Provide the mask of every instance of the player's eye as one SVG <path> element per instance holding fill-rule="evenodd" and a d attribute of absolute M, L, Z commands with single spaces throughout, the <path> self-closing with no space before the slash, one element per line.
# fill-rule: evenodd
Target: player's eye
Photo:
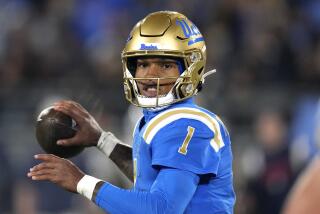
<path fill-rule="evenodd" d="M 149 66 L 149 63 L 145 62 L 137 62 L 137 67 L 140 68 L 145 68 Z"/>
<path fill-rule="evenodd" d="M 166 70 L 170 69 L 175 68 L 176 64 L 177 63 L 171 62 L 164 62 L 166 63 L 161 63 L 160 66 L 161 68 Z"/>

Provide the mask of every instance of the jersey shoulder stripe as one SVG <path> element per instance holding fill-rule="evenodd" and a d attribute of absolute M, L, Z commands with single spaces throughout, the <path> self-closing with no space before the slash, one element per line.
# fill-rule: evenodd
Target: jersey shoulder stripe
<path fill-rule="evenodd" d="M 174 121 L 184 118 L 189 119 L 197 120 L 201 122 L 207 126 L 214 134 L 213 140 L 211 138 L 210 144 L 217 153 L 224 145 L 221 135 L 220 130 L 220 126 L 217 120 L 212 116 L 205 112 L 195 108 L 180 107 L 178 108 L 170 109 L 161 113 L 152 119 L 147 125 L 143 133 L 143 137 L 146 143 L 150 144 L 153 138 L 158 132 L 158 131 Z"/>

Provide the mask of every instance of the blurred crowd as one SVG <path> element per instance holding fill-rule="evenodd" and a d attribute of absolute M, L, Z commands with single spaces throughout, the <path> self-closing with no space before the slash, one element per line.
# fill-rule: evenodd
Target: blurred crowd
<path fill-rule="evenodd" d="M 41 151 L 35 139 L 34 129 L 37 116 L 41 110 L 59 99 L 71 99 L 79 102 L 92 113 L 104 129 L 112 131 L 121 139 L 130 144 L 131 128 L 137 111 L 124 100 L 122 80 L 122 67 L 120 54 L 129 33 L 134 24 L 150 12 L 161 10 L 173 10 L 183 13 L 196 24 L 206 39 L 208 60 L 207 69 L 217 68 L 217 74 L 207 79 L 203 92 L 197 96 L 197 101 L 223 118 L 231 134 L 234 154 L 234 171 L 237 202 L 235 213 L 248 214 L 279 213 L 283 202 L 294 181 L 309 160 L 317 153 L 320 140 L 320 2 L 316 0 L 190 0 L 184 1 L 170 0 L 0 0 L 0 165 L 1 169 L 0 184 L 0 213 L 102 213 L 97 208 L 81 196 L 65 192 L 52 184 L 44 182 L 33 182 L 26 178 L 26 173 L 34 163 L 33 155 Z M 73 160 L 86 172 L 109 180 L 121 186 L 129 186 L 127 182 L 114 166 L 93 148 L 89 148 Z"/>

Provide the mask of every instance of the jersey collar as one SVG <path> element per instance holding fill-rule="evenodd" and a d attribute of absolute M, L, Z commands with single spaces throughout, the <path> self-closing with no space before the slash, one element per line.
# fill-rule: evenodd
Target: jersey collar
<path fill-rule="evenodd" d="M 150 120 L 158 114 L 168 109 L 174 108 L 187 104 L 192 104 L 194 103 L 194 99 L 192 98 L 193 97 L 189 98 L 180 102 L 166 106 L 160 109 L 155 109 L 143 108 L 143 114 L 146 122 L 150 121 Z"/>

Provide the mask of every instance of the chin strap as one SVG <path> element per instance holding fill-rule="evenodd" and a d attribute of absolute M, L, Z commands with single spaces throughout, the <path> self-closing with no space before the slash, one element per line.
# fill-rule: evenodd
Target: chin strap
<path fill-rule="evenodd" d="M 202 84 L 205 82 L 205 78 L 210 75 L 216 73 L 216 69 L 214 69 L 209 71 L 205 73 L 204 73 L 201 80 Z"/>

